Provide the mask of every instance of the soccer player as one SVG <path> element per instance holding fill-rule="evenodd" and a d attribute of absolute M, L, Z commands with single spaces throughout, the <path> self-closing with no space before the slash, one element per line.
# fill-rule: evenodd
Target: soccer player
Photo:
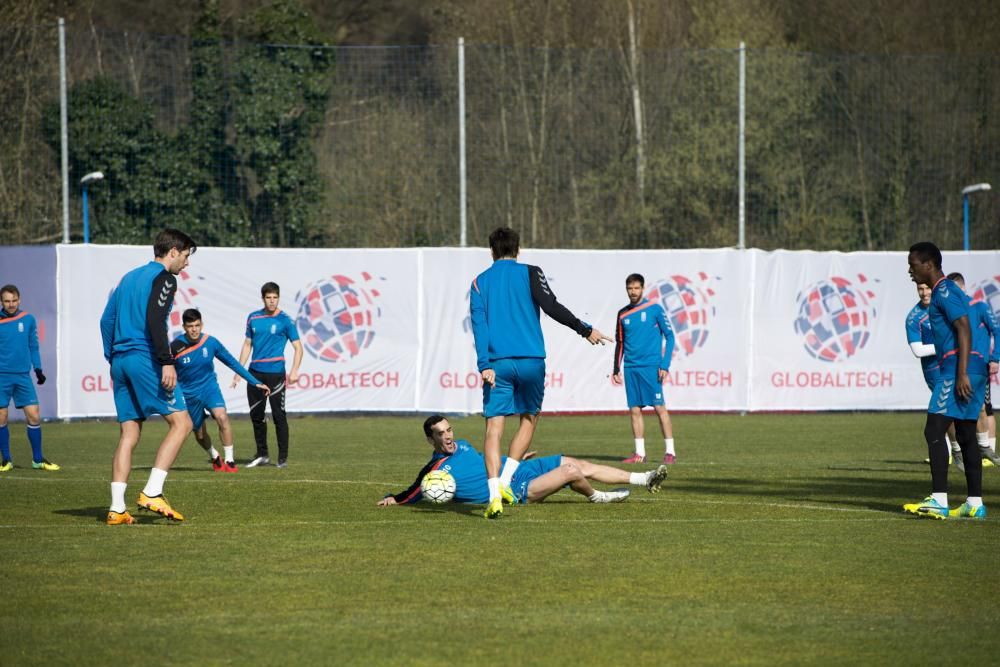
<path fill-rule="evenodd" d="M 285 410 L 286 379 L 284 350 L 287 343 L 291 343 L 294 353 L 291 370 L 287 378 L 287 383 L 293 384 L 297 383 L 299 369 L 303 356 L 303 349 L 293 320 L 279 309 L 280 289 L 275 282 L 267 282 L 260 288 L 264 307 L 249 314 L 246 324 L 246 336 L 240 355 L 239 363 L 245 367 L 252 354 L 252 359 L 247 367 L 254 377 L 269 388 L 270 394 L 266 395 L 254 385 L 247 384 L 247 394 L 256 445 L 256 457 L 247 464 L 248 468 L 270 464 L 267 441 L 267 426 L 265 418 L 266 402 L 270 402 L 278 447 L 278 468 L 285 468 L 287 464 L 289 437 L 287 417 Z M 231 387 L 237 387 L 240 375 L 235 375 Z"/>
<path fill-rule="evenodd" d="M 217 339 L 202 332 L 203 324 L 201 312 L 194 308 L 183 311 L 182 322 L 185 333 L 171 342 L 171 351 L 174 357 L 178 379 L 192 422 L 192 426 L 196 440 L 208 454 L 214 471 L 232 473 L 238 472 L 234 457 L 234 438 L 225 403 L 215 374 L 214 361 L 218 359 L 266 396 L 271 392 L 266 385 L 258 382 L 228 351 Z M 210 412 L 217 424 L 225 456 L 224 460 L 212 444 L 205 421 L 206 411 Z"/>
<path fill-rule="evenodd" d="M 987 515 L 982 498 L 982 461 L 976 442 L 976 421 L 984 402 L 987 366 L 985 358 L 973 352 L 973 336 L 970 324 L 968 298 L 960 288 L 943 274 L 941 252 L 932 242 L 920 242 L 911 246 L 908 257 L 909 272 L 914 283 L 932 285 L 932 295 L 928 310 L 940 372 L 929 403 L 925 429 L 931 468 L 932 493 L 921 502 L 904 504 L 904 511 L 923 517 L 942 519 L 954 516 L 982 519 Z M 949 512 L 947 491 L 948 449 L 943 438 L 950 423 L 955 423 L 956 436 L 964 456 L 968 498 L 961 506 Z"/>
<path fill-rule="evenodd" d="M 107 525 L 133 524 L 135 519 L 126 511 L 125 494 L 132 465 L 132 453 L 140 439 L 142 423 L 153 414 L 162 415 L 170 428 L 159 447 L 146 485 L 138 498 L 138 506 L 175 521 L 184 521 L 183 515 L 172 507 L 163 495 L 163 486 L 169 470 L 192 426 L 182 392 L 177 391 L 177 375 L 169 345 L 167 321 L 177 288 L 176 276 L 187 266 L 196 246 L 193 240 L 181 231 L 168 228 L 159 233 L 154 243 L 154 260 L 125 274 L 110 296 L 100 321 L 104 355 L 110 364 L 114 399 L 120 427 L 120 438 L 113 458 L 110 507 L 107 519 Z"/>
<path fill-rule="evenodd" d="M 935 355 L 935 351 L 929 316 L 927 310 L 930 303 L 932 290 L 930 286 L 921 283 L 917 285 L 918 301 L 909 312 L 905 320 L 906 339 L 914 356 L 920 359 L 923 375 L 928 388 L 932 391 L 939 375 L 938 361 Z M 945 444 L 949 446 L 950 456 L 949 463 L 954 461 L 959 471 L 965 471 L 961 451 L 955 438 L 953 426 L 948 431 L 945 435 Z M 930 463 L 929 457 L 924 463 Z"/>
<path fill-rule="evenodd" d="M 980 452 L 984 459 L 983 464 L 993 466 L 1000 465 L 1000 459 L 995 452 L 995 422 L 991 400 L 989 376 L 997 373 L 1000 361 L 1000 329 L 989 306 L 981 300 L 969 300 L 970 325 L 972 329 L 972 353 L 988 360 L 988 372 L 984 405 L 977 421 L 977 441 Z M 954 281 L 964 293 L 965 283 L 962 273 L 955 272 L 948 274 L 948 279 Z"/>
<path fill-rule="evenodd" d="M 664 464 L 672 464 L 676 461 L 671 419 L 665 405 L 662 388 L 670 366 L 674 347 L 674 334 L 662 306 L 643 297 L 644 277 L 636 272 L 626 278 L 626 288 L 629 304 L 618 310 L 612 380 L 617 385 L 625 384 L 627 403 L 629 407 L 635 450 L 633 455 L 625 459 L 623 463 L 644 463 L 646 459 L 642 407 L 653 406 L 658 419 L 665 446 Z M 625 366 L 624 377 L 622 373 L 622 362 Z"/>
<path fill-rule="evenodd" d="M 516 503 L 538 503 L 567 486 L 594 503 L 623 502 L 631 494 L 627 488 L 610 491 L 594 490 L 590 480 L 611 484 L 619 483 L 646 487 L 649 492 L 656 493 L 667 476 L 667 469 L 664 465 L 646 472 L 630 472 L 573 458 L 557 455 L 524 461 L 515 474 L 512 481 Z M 466 503 L 486 504 L 490 497 L 483 456 L 464 440 L 455 440 L 452 427 L 446 418 L 440 415 L 433 415 L 425 420 L 423 428 L 427 440 L 434 450 L 430 460 L 420 471 L 414 483 L 404 491 L 386 496 L 376 504 L 383 506 L 415 503 L 421 499 L 421 481 L 430 470 L 445 470 L 454 477 L 456 484 L 455 501 Z"/>
<path fill-rule="evenodd" d="M 32 450 L 32 468 L 48 471 L 58 471 L 61 467 L 43 458 L 41 420 L 37 395 L 30 377 L 33 369 L 38 384 L 43 385 L 46 379 L 41 365 L 36 319 L 29 313 L 19 310 L 20 294 L 16 285 L 8 284 L 0 288 L 0 365 L 0 448 L 0 473 L 13 470 L 8 424 L 8 407 L 12 399 L 16 409 L 21 409 L 25 417 L 27 437 Z"/>
<path fill-rule="evenodd" d="M 484 448 L 489 490 L 489 503 L 485 513 L 486 518 L 495 519 L 502 515 L 502 497 L 511 502 L 509 486 L 525 452 L 529 449 L 543 400 L 545 373 L 545 347 L 539 317 L 539 308 L 558 322 L 572 329 L 593 345 L 612 340 L 595 328 L 581 321 L 556 299 L 541 268 L 518 263 L 519 236 L 512 228 L 502 226 L 491 233 L 489 241 L 494 264 L 473 280 L 470 295 L 470 312 L 477 356 L 477 364 L 483 383 L 483 409 L 486 425 Z M 516 414 L 520 417 L 519 427 L 509 447 L 508 457 L 501 472 L 500 442 L 504 429 L 505 417 Z"/>

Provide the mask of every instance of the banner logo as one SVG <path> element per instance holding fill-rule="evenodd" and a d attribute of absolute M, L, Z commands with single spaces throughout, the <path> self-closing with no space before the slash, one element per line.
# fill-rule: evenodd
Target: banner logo
<path fill-rule="evenodd" d="M 794 322 L 795 332 L 801 336 L 806 350 L 812 357 L 825 362 L 841 362 L 854 356 L 867 344 L 877 311 L 872 302 L 876 295 L 864 285 L 869 281 L 863 274 L 858 274 L 858 286 L 853 285 L 848 279 L 836 276 L 816 282 L 796 296 L 798 314 Z"/>
<path fill-rule="evenodd" d="M 169 316 L 168 333 L 168 340 L 173 340 L 184 333 L 182 319 L 183 311 L 189 308 L 196 308 L 195 301 L 199 296 L 199 291 L 194 282 L 205 280 L 204 276 L 194 276 L 186 271 L 182 271 L 177 277 L 177 290 L 174 297 L 173 306 Z"/>
<path fill-rule="evenodd" d="M 1000 274 L 982 281 L 972 286 L 968 295 L 973 301 L 983 301 L 989 308 L 993 314 L 994 318 L 1000 321 Z"/>
<path fill-rule="evenodd" d="M 712 302 L 716 294 L 710 285 L 711 280 L 721 280 L 717 277 L 714 279 L 704 272 L 698 272 L 696 280 L 683 275 L 674 275 L 667 279 L 658 280 L 645 296 L 652 301 L 659 303 L 664 308 L 675 337 L 675 347 L 674 356 L 678 356 L 682 351 L 685 356 L 691 356 L 699 348 L 704 346 L 709 336 L 711 322 L 717 312 Z"/>
<path fill-rule="evenodd" d="M 296 294 L 295 299 L 298 306 L 295 322 L 305 348 L 315 359 L 333 363 L 356 357 L 370 346 L 376 335 L 375 323 L 381 316 L 381 308 L 375 303 L 381 294 L 375 287 L 363 285 L 372 281 L 374 277 L 363 271 L 359 282 L 345 275 L 335 275 L 318 280 Z"/>

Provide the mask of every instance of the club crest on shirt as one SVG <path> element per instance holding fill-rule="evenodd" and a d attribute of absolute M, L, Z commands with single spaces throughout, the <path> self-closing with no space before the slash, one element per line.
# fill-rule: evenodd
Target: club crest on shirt
<path fill-rule="evenodd" d="M 207 349 L 203 347 L 202 350 L 202 354 L 203 358 L 208 358 L 208 351 Z"/>
<path fill-rule="evenodd" d="M 644 311 L 640 313 L 640 320 L 641 322 L 645 322 L 646 320 L 646 312 Z"/>
<path fill-rule="evenodd" d="M 270 332 L 272 335 L 276 334 L 277 326 L 276 324 L 272 324 L 270 328 Z"/>
<path fill-rule="evenodd" d="M 19 322 L 18 325 L 18 329 L 19 333 L 23 333 L 24 331 L 24 326 L 23 322 Z"/>

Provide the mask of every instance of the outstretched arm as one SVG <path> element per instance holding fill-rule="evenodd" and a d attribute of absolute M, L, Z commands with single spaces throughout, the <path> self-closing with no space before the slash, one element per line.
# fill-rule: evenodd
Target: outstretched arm
<path fill-rule="evenodd" d="M 615 341 L 596 329 L 580 320 L 570 311 L 558 301 L 548 284 L 544 273 L 540 267 L 528 265 L 529 283 L 532 297 L 535 303 L 550 317 L 559 323 L 573 330 L 593 344 Z"/>
<path fill-rule="evenodd" d="M 434 466 L 434 461 L 427 463 L 421 470 L 412 484 L 406 489 L 400 493 L 387 495 L 376 504 L 379 506 L 387 506 L 407 504 L 412 504 L 417 502 L 422 498 L 421 485 L 423 478 Z"/>

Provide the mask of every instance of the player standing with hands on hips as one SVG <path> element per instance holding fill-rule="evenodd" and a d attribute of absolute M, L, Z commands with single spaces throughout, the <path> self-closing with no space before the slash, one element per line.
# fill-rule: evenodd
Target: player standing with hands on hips
<path fill-rule="evenodd" d="M 8 423 L 8 407 L 13 398 L 15 408 L 24 412 L 28 440 L 32 450 L 32 468 L 48 471 L 58 471 L 61 467 L 44 459 L 42 449 L 41 420 L 37 395 L 29 374 L 33 370 L 38 384 L 42 385 L 46 380 L 41 364 L 36 320 L 33 315 L 20 310 L 20 293 L 16 285 L 8 284 L 0 288 L 0 405 L 0 473 L 13 470 Z"/>
<path fill-rule="evenodd" d="M 489 520 L 502 516 L 502 502 L 518 502 L 509 487 L 517 468 L 530 446 L 543 401 L 545 374 L 545 347 L 540 321 L 540 309 L 556 321 L 572 329 L 592 344 L 603 344 L 610 339 L 595 328 L 581 321 L 555 298 L 540 267 L 518 263 L 519 235 L 510 227 L 501 227 L 491 233 L 488 239 L 494 263 L 472 281 L 470 296 L 470 312 L 477 356 L 477 365 L 483 381 L 483 409 L 486 425 L 484 448 L 490 500 L 484 516 Z M 518 429 L 510 445 L 508 456 L 501 473 L 500 441 L 504 430 L 505 417 L 516 414 L 520 417 Z"/>
<path fill-rule="evenodd" d="M 297 383 L 299 369 L 303 356 L 303 350 L 294 322 L 287 314 L 279 310 L 280 288 L 275 282 L 267 282 L 260 288 L 264 307 L 251 313 L 247 319 L 245 337 L 239 361 L 262 384 L 270 388 L 269 396 L 254 385 L 247 385 L 247 394 L 257 451 L 255 458 L 245 466 L 250 468 L 270 464 L 267 441 L 267 426 L 265 418 L 266 402 L 270 402 L 278 447 L 278 468 L 287 467 L 289 440 L 287 416 L 285 410 L 286 383 L 284 349 L 287 343 L 291 343 L 294 353 L 291 371 L 288 375 L 287 382 L 293 384 Z M 237 373 L 233 379 L 231 387 L 236 387 L 241 379 Z M 247 367 L 247 361 L 252 355 L 252 359 Z"/>
<path fill-rule="evenodd" d="M 981 519 L 986 518 L 986 509 L 982 500 L 982 461 L 976 440 L 976 422 L 984 402 L 987 377 L 987 360 L 975 350 L 969 314 L 969 299 L 956 283 L 946 278 L 942 270 L 942 256 L 940 250 L 931 242 L 920 242 L 911 246 L 908 257 L 909 273 L 914 283 L 933 286 L 928 312 L 939 368 L 939 375 L 932 392 L 924 431 L 929 453 L 932 481 L 932 493 L 922 501 L 903 505 L 904 511 L 928 518 L 943 519 L 953 516 Z M 949 451 L 945 441 L 946 430 L 952 422 L 964 457 L 968 496 L 966 503 L 949 512 L 947 489 Z"/>
<path fill-rule="evenodd" d="M 642 407 L 653 405 L 665 443 L 664 464 L 673 464 L 676 458 L 670 416 L 665 406 L 662 385 L 666 380 L 674 348 L 674 336 L 662 305 L 643 298 L 644 276 L 634 273 L 625 278 L 629 304 L 618 310 L 612 380 L 614 384 L 625 386 L 636 452 L 631 457 L 624 459 L 623 463 L 644 463 L 646 459 Z M 621 370 L 623 361 L 625 366 L 624 377 Z"/>

